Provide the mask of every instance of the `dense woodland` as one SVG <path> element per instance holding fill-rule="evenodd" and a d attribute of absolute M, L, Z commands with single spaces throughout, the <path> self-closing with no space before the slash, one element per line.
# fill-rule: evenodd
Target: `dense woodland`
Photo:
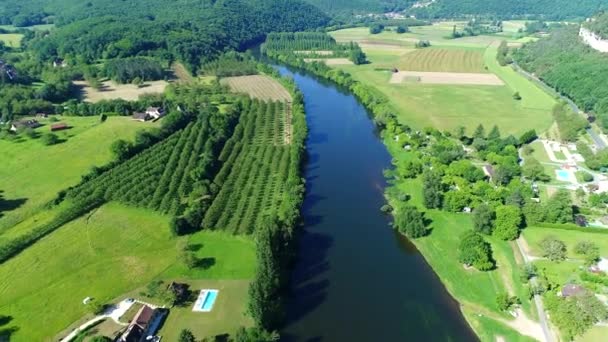
<path fill-rule="evenodd" d="M 559 92 L 567 96 L 576 102 L 582 110 L 595 113 L 600 124 L 603 128 L 608 128 L 608 85 L 605 81 L 608 77 L 608 57 L 581 42 L 578 36 L 578 26 L 571 26 L 554 30 L 550 37 L 526 45 L 514 54 L 515 59 L 521 67 L 536 75 Z"/>

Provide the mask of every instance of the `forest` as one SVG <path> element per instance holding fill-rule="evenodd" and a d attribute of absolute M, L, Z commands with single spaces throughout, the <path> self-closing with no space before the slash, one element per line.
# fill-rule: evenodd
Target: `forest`
<path fill-rule="evenodd" d="M 513 18 L 546 19 L 557 20 L 577 18 L 585 18 L 592 15 L 600 10 L 608 8 L 608 0 L 582 0 L 578 1 L 560 0 L 516 0 L 512 1 L 494 0 L 488 0 L 484 1 L 476 0 L 437 0 L 427 7 L 419 8 L 412 11 L 420 18 L 459 18 L 471 16 L 485 16 L 494 17 L 502 19 Z"/>
<path fill-rule="evenodd" d="M 600 125 L 608 129 L 608 86 L 604 80 L 608 77 L 608 56 L 594 50 L 581 42 L 578 36 L 578 26 L 570 26 L 554 30 L 550 37 L 542 39 L 536 42 L 526 44 L 514 53 L 514 58 L 520 66 L 536 75 L 559 92 L 574 100 L 581 109 L 587 112 L 594 112 Z"/>
<path fill-rule="evenodd" d="M 271 31 L 296 31 L 321 27 L 330 19 L 313 6 L 296 0 L 281 1 L 267 0 L 248 0 L 204 1 L 184 0 L 174 1 L 171 6 L 166 6 L 166 2 L 158 0 L 125 2 L 119 6 L 109 0 L 101 0 L 87 3 L 66 0 L 55 2 L 45 2 L 43 8 L 54 14 L 57 27 L 49 35 L 42 31 L 27 44 L 41 62 L 57 57 L 67 58 L 72 56 L 89 63 L 102 58 L 130 57 L 143 55 L 156 56 L 168 61 L 179 60 L 194 72 L 203 63 L 210 61 L 228 49 L 241 49 L 263 38 L 264 34 Z M 27 2 L 21 6 L 37 7 Z"/>

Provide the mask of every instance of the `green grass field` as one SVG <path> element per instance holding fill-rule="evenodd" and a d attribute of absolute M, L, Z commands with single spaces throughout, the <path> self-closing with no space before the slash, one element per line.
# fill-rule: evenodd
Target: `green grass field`
<path fill-rule="evenodd" d="M 51 340 L 58 333 L 87 315 L 87 307 L 82 304 L 83 298 L 90 296 L 102 303 L 111 301 L 145 285 L 153 279 L 166 279 L 246 280 L 252 277 L 255 269 L 254 242 L 244 237 L 236 237 L 216 232 L 201 232 L 190 237 L 190 244 L 198 245 L 197 257 L 215 261 L 208 269 L 191 271 L 184 267 L 179 259 L 179 247 L 186 241 L 171 236 L 168 224 L 168 218 L 147 210 L 124 207 L 118 204 L 110 203 L 77 220 L 66 225 L 0 266 L 0 314 L 13 317 L 8 326 L 18 328 L 10 341 L 34 341 Z M 227 283 L 227 293 L 239 298 L 227 305 L 227 310 L 219 309 L 217 320 L 234 329 L 247 320 L 243 316 L 245 302 L 241 300 L 247 293 L 244 285 L 233 288 Z M 192 328 L 207 332 L 191 319 Z M 220 300 L 218 308 L 223 305 Z"/>
<path fill-rule="evenodd" d="M 4 34 L 0 34 L 0 41 L 4 42 L 5 46 L 14 48 L 18 48 L 21 47 L 21 39 L 23 38 L 23 34 L 11 33 L 8 33 Z"/>
<path fill-rule="evenodd" d="M 0 239 L 7 230 L 22 221 L 35 215 L 40 215 L 40 208 L 54 198 L 59 191 L 78 183 L 81 176 L 89 172 L 91 167 L 105 164 L 113 158 L 109 146 L 117 139 L 133 139 L 137 130 L 154 126 L 133 121 L 125 117 L 109 117 L 105 123 L 99 123 L 99 117 L 63 117 L 60 122 L 64 122 L 74 128 L 56 133 L 64 142 L 51 146 L 46 146 L 38 139 L 20 137 L 15 141 L 0 140 L 0 153 L 3 157 L 3 165 L 0 169 L 0 190 L 3 198 L 13 209 L 4 209 L 0 217 Z M 35 130 L 41 134 L 49 132 L 50 120 L 39 120 L 45 125 Z"/>
<path fill-rule="evenodd" d="M 534 127 L 539 132 L 545 132 L 552 124 L 551 110 L 555 102 L 552 97 L 510 68 L 499 66 L 495 59 L 497 49 L 494 44 L 502 38 L 490 36 L 466 37 L 472 39 L 441 40 L 451 29 L 452 22 L 446 24 L 412 28 L 412 32 L 400 36 L 394 32 L 387 32 L 377 35 L 372 35 L 364 28 L 347 29 L 330 33 L 340 41 L 354 40 L 362 42 L 370 63 L 358 66 L 338 66 L 342 69 L 352 74 L 355 79 L 373 86 L 387 96 L 399 115 L 401 122 L 419 128 L 430 126 L 445 130 L 452 130 L 459 126 L 465 126 L 470 133 L 479 123 L 489 127 L 497 124 L 503 133 L 520 134 Z M 390 68 L 397 66 L 402 70 L 412 68 L 427 71 L 487 71 L 495 74 L 505 82 L 505 86 L 461 86 L 418 84 L 414 83 L 390 84 Z M 411 36 L 417 36 L 421 39 L 437 39 L 442 43 L 423 50 L 412 50 L 413 41 Z M 518 91 L 522 97 L 521 101 L 514 100 L 512 95 Z M 400 46 L 381 46 L 383 42 L 387 44 L 400 44 Z M 375 45 L 368 44 L 372 39 Z"/>
<path fill-rule="evenodd" d="M 533 227 L 529 227 L 523 231 L 523 235 L 526 240 L 527 241 L 533 255 L 538 256 L 542 255 L 539 244 L 546 236 L 553 236 L 561 240 L 566 244 L 567 250 L 567 254 L 569 258 L 580 258 L 580 256 L 576 255 L 573 250 L 577 243 L 583 241 L 590 241 L 595 243 L 599 247 L 601 256 L 608 257 L 608 236 L 604 234 L 599 234 L 591 232 L 570 231 L 568 230 L 547 228 Z"/>

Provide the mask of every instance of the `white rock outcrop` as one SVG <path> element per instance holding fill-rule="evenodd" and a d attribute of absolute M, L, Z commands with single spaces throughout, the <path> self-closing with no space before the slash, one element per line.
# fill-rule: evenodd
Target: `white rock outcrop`
<path fill-rule="evenodd" d="M 581 27 L 578 35 L 582 38 L 583 42 L 591 47 L 596 50 L 604 53 L 608 53 L 608 40 L 603 40 L 600 36 L 593 32 L 583 27 Z"/>

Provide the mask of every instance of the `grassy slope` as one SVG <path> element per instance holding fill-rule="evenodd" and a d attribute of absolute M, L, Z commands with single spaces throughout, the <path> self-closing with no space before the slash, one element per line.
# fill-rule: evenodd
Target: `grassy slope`
<path fill-rule="evenodd" d="M 464 39 L 450 40 L 443 38 L 451 31 L 451 23 L 429 27 L 413 27 L 412 32 L 400 36 L 393 32 L 387 32 L 377 35 L 371 35 L 364 29 L 359 28 L 336 31 L 331 34 L 342 42 L 352 40 L 363 42 L 371 40 L 380 43 L 398 44 L 401 46 L 385 47 L 380 45 L 364 47 L 371 64 L 359 66 L 341 66 L 341 68 L 350 73 L 357 79 L 373 86 L 383 93 L 387 95 L 398 112 L 403 123 L 419 128 L 430 126 L 446 130 L 451 130 L 461 125 L 466 126 L 470 132 L 480 123 L 488 127 L 497 124 L 503 133 L 520 134 L 526 130 L 534 128 L 541 132 L 549 128 L 552 122 L 551 111 L 554 100 L 533 84 L 508 67 L 500 67 L 495 60 L 496 48 L 487 46 L 499 38 L 490 36 L 468 37 Z M 490 72 L 497 74 L 507 84 L 504 86 L 456 86 L 412 84 L 389 84 L 390 72 L 377 69 L 390 68 L 408 59 L 408 55 L 422 53 L 412 50 L 413 41 L 419 39 L 429 39 L 436 42 L 429 52 L 436 48 L 451 49 L 458 53 L 473 51 L 484 52 L 484 62 Z M 461 65 L 456 65 L 454 60 L 423 62 L 427 71 L 438 70 L 465 70 L 470 67 L 470 60 L 460 59 Z M 523 96 L 523 101 L 516 101 L 511 97 L 516 90 Z M 437 63 L 448 63 L 446 67 Z M 524 119 L 527 125 L 520 125 Z"/>
<path fill-rule="evenodd" d="M 5 200 L 26 200 L 23 204 L 14 210 L 3 212 L 0 218 L 0 238 L 6 229 L 38 212 L 42 206 L 55 197 L 59 191 L 79 182 L 82 175 L 87 173 L 92 166 L 105 164 L 111 160 L 112 156 L 110 145 L 117 139 L 133 139 L 136 131 L 143 128 L 152 126 L 133 121 L 125 117 L 109 117 L 105 123 L 101 124 L 98 117 L 65 117 L 60 120 L 74 127 L 69 130 L 57 132 L 58 137 L 67 141 L 53 146 L 44 146 L 38 139 L 20 138 L 19 142 L 0 140 L 0 154 L 4 163 L 0 169 L 0 189 Z M 42 120 L 45 125 L 35 130 L 41 133 L 48 133 L 51 122 Z"/>
<path fill-rule="evenodd" d="M 252 241 L 219 233 L 200 232 L 191 237 L 192 243 L 201 245 L 196 256 L 217 261 L 207 270 L 188 271 L 178 260 L 178 246 L 184 242 L 171 236 L 168 227 L 168 218 L 146 210 L 130 208 L 111 203 L 80 219 L 66 225 L 17 256 L 0 266 L 0 314 L 14 317 L 9 326 L 19 327 L 11 341 L 39 341 L 48 339 L 86 314 L 88 310 L 80 301 L 90 295 L 100 302 L 106 302 L 146 284 L 153 279 L 172 279 L 177 277 L 187 279 L 250 279 L 254 271 L 254 247 Z M 230 313 L 235 315 L 235 325 L 242 320 L 242 309 Z M 245 290 L 238 290 L 234 293 L 245 295 Z"/>

